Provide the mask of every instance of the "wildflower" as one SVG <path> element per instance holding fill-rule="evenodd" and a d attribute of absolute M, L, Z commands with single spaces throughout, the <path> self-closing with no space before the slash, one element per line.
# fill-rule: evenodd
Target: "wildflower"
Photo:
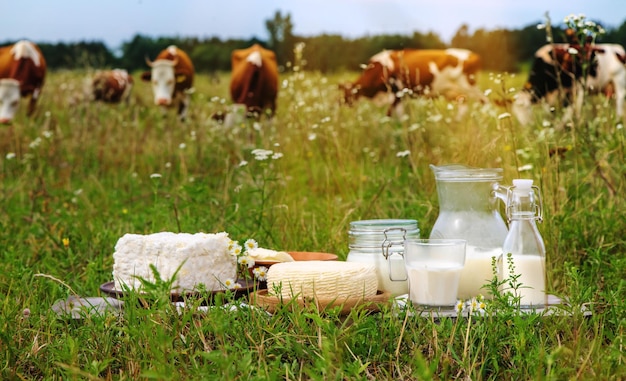
<path fill-rule="evenodd" d="M 235 256 L 239 256 L 241 254 L 242 250 L 242 248 L 237 241 L 233 241 L 231 240 L 229 244 L 228 249 L 231 255 Z"/>
<path fill-rule="evenodd" d="M 53 135 L 52 131 L 46 130 L 45 129 L 42 133 L 42 134 L 45 138 L 50 139 Z"/>
<path fill-rule="evenodd" d="M 247 256 L 243 256 L 239 257 L 238 262 L 241 265 L 249 267 L 247 268 L 251 268 L 254 266 L 255 262 L 255 261 L 252 257 L 245 255 Z"/>
<path fill-rule="evenodd" d="M 261 267 L 258 267 L 253 270 L 253 274 L 257 280 L 261 281 L 265 281 L 266 279 L 268 268 L 264 266 L 259 266 Z"/>
<path fill-rule="evenodd" d="M 236 282 L 231 278 L 229 278 L 224 281 L 224 286 L 227 288 L 232 290 L 233 289 L 237 286 L 235 286 Z"/>
<path fill-rule="evenodd" d="M 470 313 L 476 313 L 480 315 L 484 315 L 486 308 L 486 304 L 484 300 L 484 296 L 480 295 L 477 295 L 479 296 L 473 298 L 467 302 L 467 308 Z"/>
<path fill-rule="evenodd" d="M 259 161 L 263 161 L 267 159 L 274 153 L 273 151 L 264 149 L 254 149 L 251 153 L 255 156 L 255 160 Z"/>
<path fill-rule="evenodd" d="M 153 179 L 158 179 L 162 177 L 162 175 L 158 173 L 154 173 L 150 175 L 150 178 Z"/>
<path fill-rule="evenodd" d="M 456 314 L 461 314 L 464 309 L 464 301 L 462 300 L 457 300 L 457 302 L 455 306 L 455 311 L 458 313 Z"/>
<path fill-rule="evenodd" d="M 312 141 L 316 139 L 317 135 L 314 133 L 309 133 L 308 138 L 309 141 Z"/>
<path fill-rule="evenodd" d="M 406 151 L 401 151 L 396 153 L 396 157 L 405 157 L 410 155 L 410 150 L 404 150 Z"/>
<path fill-rule="evenodd" d="M 6 154 L 6 159 L 9 160 L 14 159 L 16 156 L 16 154 L 12 152 L 10 152 Z"/>
<path fill-rule="evenodd" d="M 522 172 L 524 171 L 528 171 L 533 169 L 533 165 L 531 164 L 525 164 L 525 165 L 518 167 L 518 171 Z"/>
<path fill-rule="evenodd" d="M 183 150 L 184 149 L 186 148 L 186 144 L 184 143 L 180 143 L 179 145 L 179 149 Z"/>
<path fill-rule="evenodd" d="M 276 160 L 279 159 L 283 157 L 283 154 L 277 152 L 272 155 L 272 159 Z"/>
<path fill-rule="evenodd" d="M 248 163 L 247 161 L 243 160 L 237 165 L 240 167 L 246 166 Z"/>
<path fill-rule="evenodd" d="M 511 116 L 511 114 L 507 112 L 503 113 L 498 116 L 499 121 L 500 120 L 507 118 L 510 118 Z"/>
<path fill-rule="evenodd" d="M 257 249 L 258 247 L 258 242 L 253 239 L 248 239 L 244 244 L 246 251 L 251 250 Z"/>
<path fill-rule="evenodd" d="M 63 238 L 62 241 L 63 246 L 68 249 L 70 242 L 69 238 Z"/>
<path fill-rule="evenodd" d="M 165 168 L 169 169 L 170 167 L 171 169 L 171 162 L 166 162 L 165 164 Z"/>
<path fill-rule="evenodd" d="M 36 137 L 29 145 L 29 148 L 34 149 L 38 147 L 41 143 L 41 139 L 40 137 Z"/>

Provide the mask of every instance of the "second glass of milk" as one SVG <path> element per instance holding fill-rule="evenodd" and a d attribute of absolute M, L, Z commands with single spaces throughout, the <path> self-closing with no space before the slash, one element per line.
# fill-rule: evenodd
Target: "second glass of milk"
<path fill-rule="evenodd" d="M 462 270 L 465 264 L 466 246 L 466 240 L 458 239 L 409 239 L 404 242 L 404 260 L 408 278 L 409 288 L 409 298 L 414 305 L 426 308 L 434 307 L 439 309 L 454 308 L 456 304 L 458 295 L 458 288 Z"/>

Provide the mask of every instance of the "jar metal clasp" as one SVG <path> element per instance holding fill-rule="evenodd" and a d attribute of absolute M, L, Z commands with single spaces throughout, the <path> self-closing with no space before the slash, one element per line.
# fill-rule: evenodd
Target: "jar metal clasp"
<path fill-rule="evenodd" d="M 388 265 L 388 269 L 389 279 L 392 281 L 406 281 L 408 278 L 404 264 L 403 255 L 403 251 L 396 253 L 402 257 L 401 265 L 398 265 L 398 260 L 393 260 L 391 257 L 395 254 L 393 253 L 390 254 L 390 249 L 395 242 L 389 239 L 387 233 L 391 231 L 402 231 L 402 243 L 406 238 L 406 229 L 402 228 L 386 228 L 383 232 L 385 238 L 381 246 L 382 254 L 386 260 Z M 400 275 L 400 277 L 396 279 L 395 275 L 393 274 Z M 392 266 L 395 264 L 397 266 Z"/>

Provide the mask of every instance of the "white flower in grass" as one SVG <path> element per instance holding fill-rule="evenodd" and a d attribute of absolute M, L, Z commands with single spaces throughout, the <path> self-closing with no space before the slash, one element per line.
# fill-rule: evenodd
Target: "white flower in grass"
<path fill-rule="evenodd" d="M 255 160 L 259 161 L 263 161 L 268 159 L 274 152 L 270 150 L 262 149 L 255 149 L 251 152 L 254 156 Z"/>
<path fill-rule="evenodd" d="M 180 143 L 179 145 L 179 149 L 183 150 L 184 149 L 186 148 L 186 144 L 184 143 Z"/>
<path fill-rule="evenodd" d="M 231 290 L 236 288 L 236 284 L 238 284 L 231 278 L 229 278 L 224 281 L 224 286 L 229 289 L 231 289 Z"/>
<path fill-rule="evenodd" d="M 277 152 L 272 155 L 272 159 L 276 160 L 282 158 L 284 154 L 280 153 Z"/>
<path fill-rule="evenodd" d="M 238 259 L 238 263 L 241 265 L 249 267 L 247 268 L 251 268 L 254 266 L 255 262 L 255 261 L 252 257 L 245 255 L 247 256 L 240 256 Z"/>
<path fill-rule="evenodd" d="M 242 250 L 242 248 L 237 241 L 231 240 L 229 243 L 228 250 L 230 254 L 234 256 L 238 256 L 241 254 Z"/>
<path fill-rule="evenodd" d="M 478 295 L 478 296 L 471 299 L 467 302 L 467 308 L 469 311 L 469 313 L 475 313 L 480 315 L 484 315 L 487 306 L 482 295 Z"/>
<path fill-rule="evenodd" d="M 150 178 L 153 179 L 158 179 L 162 177 L 162 175 L 158 173 L 154 173 L 150 175 Z"/>
<path fill-rule="evenodd" d="M 6 154 L 6 158 L 7 160 L 11 160 L 15 158 L 16 156 L 17 155 L 13 152 L 10 152 Z"/>
<path fill-rule="evenodd" d="M 257 280 L 261 281 L 265 281 L 266 280 L 268 268 L 264 266 L 259 266 L 261 267 L 258 267 L 253 270 L 253 274 Z"/>
<path fill-rule="evenodd" d="M 253 250 L 258 248 L 258 242 L 253 239 L 248 239 L 244 244 L 245 249 L 246 251 Z"/>
<path fill-rule="evenodd" d="M 313 141 L 316 140 L 317 136 L 316 133 L 309 133 L 307 138 L 308 138 L 309 141 Z"/>
<path fill-rule="evenodd" d="M 511 116 L 511 114 L 507 112 L 505 113 L 503 113 L 498 116 L 498 119 L 501 120 L 506 118 L 510 118 Z"/>
<path fill-rule="evenodd" d="M 463 300 L 458 300 L 455 306 L 455 310 L 458 314 L 462 313 L 465 307 L 465 304 Z"/>
<path fill-rule="evenodd" d="M 239 167 L 243 167 L 247 165 L 248 163 L 247 161 L 243 160 L 238 164 Z"/>
<path fill-rule="evenodd" d="M 529 171 L 533 169 L 533 165 L 531 164 L 526 164 L 524 165 L 519 167 L 518 170 L 520 172 Z"/>
<path fill-rule="evenodd" d="M 396 157 L 405 157 L 410 155 L 410 150 L 404 150 L 406 151 L 401 151 L 396 153 Z"/>

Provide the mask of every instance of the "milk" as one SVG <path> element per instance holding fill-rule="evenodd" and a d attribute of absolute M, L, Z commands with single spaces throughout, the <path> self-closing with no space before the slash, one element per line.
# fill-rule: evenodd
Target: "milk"
<path fill-rule="evenodd" d="M 458 287 L 458 298 L 466 300 L 479 295 L 484 295 L 488 294 L 488 290 L 482 287 L 493 279 L 494 275 L 492 268 L 492 257 L 498 258 L 502 253 L 501 247 L 489 250 L 482 249 L 468 245 L 466 251 L 465 265 L 462 271 Z"/>
<path fill-rule="evenodd" d="M 457 292 L 460 276 L 462 272 L 463 266 L 456 263 L 448 263 L 444 262 L 434 263 L 414 263 L 406 263 L 406 265 L 409 282 L 409 296 L 411 301 L 417 304 L 431 306 L 455 306 L 457 299 Z"/>
<path fill-rule="evenodd" d="M 520 306 L 542 306 L 546 304 L 545 281 L 544 275 L 545 273 L 545 261 L 543 257 L 539 255 L 513 255 L 512 258 L 514 266 L 514 274 L 519 276 L 515 282 L 520 285 L 516 291 L 516 296 L 520 296 Z M 508 256 L 502 257 L 502 280 L 510 279 L 511 273 L 509 269 Z M 502 285 L 502 291 L 508 291 L 513 292 L 508 281 Z"/>

